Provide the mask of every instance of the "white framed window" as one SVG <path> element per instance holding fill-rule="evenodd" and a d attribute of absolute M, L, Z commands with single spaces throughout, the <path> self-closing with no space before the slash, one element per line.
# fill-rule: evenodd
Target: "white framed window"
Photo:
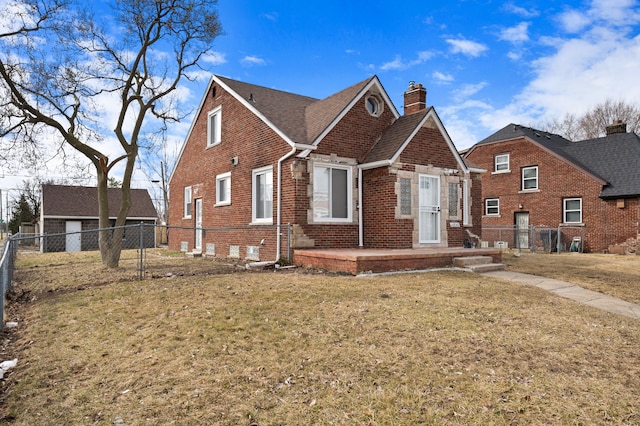
<path fill-rule="evenodd" d="M 366 108 L 370 115 L 375 116 L 373 117 L 378 117 L 382 114 L 383 110 L 383 103 L 377 95 L 371 94 L 365 98 L 365 104 Z"/>
<path fill-rule="evenodd" d="M 465 178 L 463 182 L 463 225 L 471 225 L 470 209 L 471 199 L 469 180 Z"/>
<path fill-rule="evenodd" d="M 531 166 L 522 168 L 522 190 L 534 190 L 538 189 L 538 166 Z"/>
<path fill-rule="evenodd" d="M 273 169 L 271 165 L 267 167 L 260 168 L 252 171 L 252 223 L 272 223 L 273 205 Z"/>
<path fill-rule="evenodd" d="M 227 205 L 231 204 L 231 172 L 227 172 L 216 176 L 216 205 Z"/>
<path fill-rule="evenodd" d="M 507 152 L 507 154 L 500 154 L 495 156 L 494 159 L 494 172 L 498 173 L 501 172 L 506 172 L 510 171 L 510 156 Z"/>
<path fill-rule="evenodd" d="M 582 223 L 582 198 L 568 198 L 563 200 L 563 223 Z"/>
<path fill-rule="evenodd" d="M 352 171 L 351 167 L 347 166 L 316 164 L 313 169 L 313 213 L 314 221 L 331 222 L 348 222 L 352 221 Z"/>
<path fill-rule="evenodd" d="M 191 218 L 192 212 L 192 186 L 188 186 L 184 188 L 184 218 Z"/>
<path fill-rule="evenodd" d="M 499 203 L 499 199 L 497 198 L 491 198 L 489 199 L 485 199 L 485 215 L 490 216 L 495 216 L 500 214 Z"/>
<path fill-rule="evenodd" d="M 221 106 L 220 106 L 209 112 L 207 121 L 208 125 L 207 132 L 207 147 L 216 145 L 221 142 L 221 125 L 222 121 L 221 117 L 222 115 Z"/>

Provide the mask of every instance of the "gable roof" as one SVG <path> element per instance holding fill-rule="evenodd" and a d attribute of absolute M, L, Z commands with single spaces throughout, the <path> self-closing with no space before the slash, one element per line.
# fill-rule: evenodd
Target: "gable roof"
<path fill-rule="evenodd" d="M 468 155 L 479 146 L 521 138 L 526 138 L 540 146 L 562 160 L 584 171 L 602 184 L 601 198 L 616 198 L 640 195 L 640 141 L 640 137 L 634 133 L 618 133 L 595 139 L 572 142 L 559 135 L 554 134 L 512 123 L 474 145 L 466 155 Z"/>
<path fill-rule="evenodd" d="M 427 122 L 431 120 L 439 130 L 445 140 L 461 169 L 466 173 L 470 170 L 456 149 L 434 108 L 430 107 L 414 113 L 400 117 L 387 129 L 378 142 L 374 145 L 365 158 L 361 167 L 364 169 L 376 167 L 395 162 L 402 152 L 417 133 Z"/>
<path fill-rule="evenodd" d="M 98 192 L 96 187 L 71 186 L 63 185 L 52 185 L 44 184 L 42 188 L 42 202 L 41 209 L 43 217 L 48 218 L 54 217 L 61 218 L 98 218 L 99 214 L 98 205 Z M 157 213 L 147 190 L 143 189 L 131 189 L 131 207 L 127 218 L 132 219 L 157 219 Z M 121 202 L 121 190 L 117 188 L 108 188 L 109 212 L 110 218 L 116 218 Z"/>
<path fill-rule="evenodd" d="M 318 99 L 313 98 L 242 82 L 219 76 L 214 75 L 213 80 L 223 84 L 235 97 L 265 120 L 283 133 L 293 143 L 306 143 L 308 139 L 306 129 L 306 116 L 305 111 L 308 106 L 318 101 Z"/>

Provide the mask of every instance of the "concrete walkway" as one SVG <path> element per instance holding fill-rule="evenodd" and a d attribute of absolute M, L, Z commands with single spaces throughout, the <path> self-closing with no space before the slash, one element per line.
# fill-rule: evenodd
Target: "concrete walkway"
<path fill-rule="evenodd" d="M 516 272 L 504 271 L 494 271 L 481 274 L 492 277 L 520 283 L 526 285 L 534 286 L 551 292 L 565 298 L 571 299 L 583 304 L 617 314 L 622 315 L 636 319 L 640 319 L 640 306 L 617 298 L 605 295 L 601 293 L 585 289 L 574 284 L 550 278 Z"/>

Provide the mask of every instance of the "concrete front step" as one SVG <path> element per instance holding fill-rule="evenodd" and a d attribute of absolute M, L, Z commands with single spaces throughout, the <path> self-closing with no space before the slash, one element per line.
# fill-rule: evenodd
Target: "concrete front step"
<path fill-rule="evenodd" d="M 455 267 L 465 268 L 477 273 L 490 272 L 495 271 L 499 271 L 504 270 L 504 265 L 501 263 L 492 263 L 494 259 L 490 256 L 471 256 L 467 257 L 457 257 L 453 259 L 453 263 Z"/>
<path fill-rule="evenodd" d="M 474 265 L 480 265 L 489 264 L 493 262 L 492 256 L 469 256 L 467 257 L 454 257 L 453 262 L 454 266 L 463 268 L 467 268 Z"/>
<path fill-rule="evenodd" d="M 500 271 L 504 270 L 504 264 L 500 263 L 491 263 L 487 264 L 473 265 L 467 267 L 467 269 L 471 270 L 472 272 L 479 273 L 489 272 Z"/>

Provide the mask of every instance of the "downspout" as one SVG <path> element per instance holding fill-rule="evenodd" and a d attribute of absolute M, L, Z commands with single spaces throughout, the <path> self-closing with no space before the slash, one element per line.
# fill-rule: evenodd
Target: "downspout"
<path fill-rule="evenodd" d="M 313 145 L 294 144 L 291 150 L 279 159 L 277 165 L 277 210 L 276 243 L 276 258 L 274 262 L 276 263 L 280 260 L 281 242 L 281 208 L 282 202 L 281 189 L 282 175 L 281 177 L 282 169 L 282 163 L 295 154 L 298 149 L 303 150 L 315 150 L 317 147 Z"/>
<path fill-rule="evenodd" d="M 362 188 L 363 184 L 362 180 L 363 176 L 363 172 L 362 168 L 358 168 L 358 213 L 359 225 L 358 223 L 359 231 L 359 247 L 362 248 L 364 244 L 363 223 L 362 195 L 363 193 Z"/>

